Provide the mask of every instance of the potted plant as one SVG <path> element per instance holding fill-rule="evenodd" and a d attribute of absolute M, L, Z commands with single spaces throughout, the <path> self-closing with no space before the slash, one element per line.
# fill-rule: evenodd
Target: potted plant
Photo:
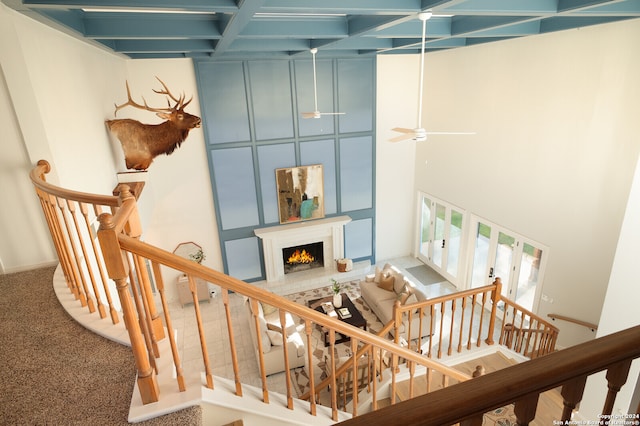
<path fill-rule="evenodd" d="M 331 281 L 332 283 L 331 287 L 333 294 L 333 304 L 335 308 L 340 308 L 342 305 L 342 295 L 340 294 L 341 288 L 342 290 L 342 285 L 338 283 L 338 281 L 332 278 Z"/>

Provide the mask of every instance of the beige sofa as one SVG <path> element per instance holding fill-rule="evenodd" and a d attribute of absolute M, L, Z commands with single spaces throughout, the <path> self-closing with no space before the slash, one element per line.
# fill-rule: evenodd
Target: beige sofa
<path fill-rule="evenodd" d="M 405 277 L 397 267 L 387 264 L 382 268 L 376 267 L 375 273 L 368 275 L 360 283 L 361 296 L 382 323 L 386 324 L 393 319 L 393 313 L 396 300 L 400 300 L 405 305 L 427 300 L 427 296 L 424 292 L 421 285 L 417 285 Z M 415 310 L 411 320 L 411 339 L 430 336 L 430 314 L 425 312 L 421 319 Z M 409 319 L 406 313 L 403 317 L 403 323 L 400 329 L 400 337 L 407 339 Z M 420 321 L 422 321 L 422 332 L 420 332 Z M 391 332 L 395 336 L 394 331 Z"/>
<path fill-rule="evenodd" d="M 285 327 L 287 331 L 287 341 L 285 346 L 283 340 L 283 336 L 281 332 L 279 313 L 277 309 L 269 305 L 258 302 L 258 319 L 261 336 L 263 353 L 265 368 L 265 374 L 268 375 L 281 372 L 285 370 L 284 361 L 284 348 L 286 347 L 288 351 L 289 363 L 290 368 L 300 367 L 305 365 L 306 355 L 306 348 L 304 343 L 302 329 L 303 325 L 296 325 L 291 315 L 288 312 L 285 317 L 286 321 Z M 245 303 L 245 307 L 248 317 L 250 331 L 257 362 L 259 363 L 258 350 L 257 332 L 249 299 Z"/>

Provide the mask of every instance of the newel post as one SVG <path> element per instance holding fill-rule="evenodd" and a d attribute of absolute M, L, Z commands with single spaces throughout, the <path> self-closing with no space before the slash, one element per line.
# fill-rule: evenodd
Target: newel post
<path fill-rule="evenodd" d="M 136 365 L 137 373 L 137 383 L 143 404 L 159 401 L 159 389 L 155 372 L 150 363 L 141 332 L 140 326 L 136 316 L 136 311 L 132 303 L 127 279 L 129 272 L 128 262 L 126 261 L 125 254 L 120 248 L 112 214 L 104 213 L 98 217 L 100 224 L 98 236 L 108 276 L 115 281 L 123 313 L 124 319 Z"/>
<path fill-rule="evenodd" d="M 140 285 L 143 287 L 142 296 L 146 298 L 153 334 L 156 341 L 162 340 L 165 336 L 164 327 L 160 316 L 157 311 L 151 286 L 149 275 L 142 259 L 135 255 L 133 257 L 139 262 L 138 275 L 140 281 Z M 137 208 L 137 204 L 134 203 L 134 207 L 129 216 L 125 226 L 125 230 L 129 236 L 139 240 L 142 234 L 142 227 Z M 121 185 L 120 198 L 122 205 L 128 198 L 135 202 L 135 198 L 127 185 Z"/>
<path fill-rule="evenodd" d="M 492 306 L 487 338 L 485 342 L 489 345 L 494 344 L 493 335 L 494 335 L 495 323 L 497 311 L 497 306 L 501 296 L 501 290 L 502 286 L 501 279 L 502 278 L 496 277 L 495 281 L 491 284 L 495 286 L 491 296 L 492 298 Z"/>

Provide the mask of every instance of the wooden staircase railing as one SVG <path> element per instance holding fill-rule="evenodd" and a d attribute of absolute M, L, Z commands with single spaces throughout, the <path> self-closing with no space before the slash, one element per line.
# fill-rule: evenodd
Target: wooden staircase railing
<path fill-rule="evenodd" d="M 484 413 L 513 403 L 518 425 L 527 425 L 536 417 L 538 398 L 542 392 L 560 387 L 564 407 L 561 413 L 557 413 L 557 424 L 582 424 L 572 420 L 572 413 L 582 398 L 587 377 L 601 371 L 606 371 L 608 392 L 602 404 L 600 419 L 586 419 L 592 424 L 609 424 L 607 419 L 612 413 L 617 393 L 625 383 L 633 360 L 640 358 L 640 326 L 637 326 L 559 351 L 440 390 L 403 402 L 395 406 L 382 408 L 374 413 L 368 413 L 340 423 L 346 426 L 372 426 L 393 424 L 431 426 L 453 425 L 459 423 L 463 425 L 481 425 Z M 640 406 L 627 415 L 632 422 L 640 421 Z"/>
<path fill-rule="evenodd" d="M 107 303 L 110 321 L 115 324 L 123 316 L 137 368 L 137 381 L 142 402 L 146 404 L 159 401 L 162 397 L 158 383 L 159 356 L 170 356 L 175 370 L 176 393 L 186 390 L 185 371 L 174 333 L 164 330 L 173 330 L 171 310 L 166 295 L 163 274 L 167 270 L 179 271 L 188 277 L 201 347 L 201 361 L 204 368 L 204 386 L 213 389 L 212 361 L 207 346 L 205 325 L 202 320 L 195 279 L 200 279 L 220 286 L 229 334 L 227 342 L 218 342 L 230 351 L 236 395 L 243 396 L 242 373 L 239 368 L 230 300 L 231 292 L 244 296 L 253 304 L 262 302 L 278 308 L 285 342 L 286 338 L 285 315 L 290 313 L 304 326 L 310 383 L 308 399 L 309 413 L 317 415 L 317 388 L 331 384 L 331 419 L 338 421 L 336 378 L 351 368 L 355 370 L 361 357 L 365 356 L 373 365 L 371 387 L 375 410 L 377 385 L 383 372 L 382 357 L 390 358 L 390 366 L 384 374 L 390 374 L 393 388 L 400 359 L 405 361 L 412 378 L 418 366 L 424 371 L 429 384 L 433 372 L 441 373 L 444 382 L 452 381 L 468 383 L 470 377 L 431 359 L 432 354 L 440 358 L 445 350 L 449 354 L 485 344 L 493 344 L 497 337 L 502 341 L 519 343 L 513 347 L 526 348 L 525 354 L 545 355 L 554 349 L 557 329 L 526 311 L 500 298 L 500 280 L 492 285 L 405 306 L 396 305 L 394 319 L 376 336 L 287 299 L 141 241 L 142 231 L 138 216 L 136 198 L 125 184 L 118 188 L 119 196 L 102 196 L 67 190 L 47 183 L 44 176 L 51 170 L 48 163 L 41 160 L 31 173 L 31 178 L 43 209 L 69 290 L 91 315 L 107 318 L 103 300 Z M 344 365 L 333 365 L 330 376 L 320 384 L 314 383 L 312 333 L 315 327 L 329 329 L 330 353 L 335 354 L 335 332 L 351 337 L 351 357 Z M 393 341 L 386 337 L 391 330 L 396 337 L 404 320 L 427 312 L 431 315 L 430 330 L 431 338 L 408 343 L 409 347 L 401 347 L 398 336 Z M 259 332 L 257 340 L 263 403 L 269 403 L 269 391 L 263 366 L 261 337 Z M 518 327 L 505 331 L 505 326 L 496 327 L 496 318 L 502 302 L 504 315 Z M 287 374 L 286 407 L 294 409 L 291 376 Z M 151 278 L 155 281 L 162 308 L 160 314 L 155 304 Z M 459 406 L 467 405 L 468 395 L 462 392 L 456 396 Z M 168 341 L 171 353 L 160 353 L 159 341 Z M 357 392 L 353 393 L 352 416 L 358 416 Z M 288 351 L 283 351 L 283 366 L 288 370 Z M 426 348 L 425 356 L 415 350 L 414 343 Z M 392 400 L 392 406 L 381 410 L 393 410 L 396 406 Z M 354 373 L 353 389 L 358 389 Z M 490 407 L 493 399 L 481 407 Z M 453 389 L 449 387 L 432 394 Z"/>

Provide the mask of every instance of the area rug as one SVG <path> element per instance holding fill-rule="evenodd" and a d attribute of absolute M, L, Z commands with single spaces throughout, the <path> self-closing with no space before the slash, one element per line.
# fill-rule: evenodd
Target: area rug
<path fill-rule="evenodd" d="M 342 283 L 342 292 L 346 294 L 353 302 L 356 307 L 367 321 L 367 330 L 371 333 L 375 334 L 382 329 L 383 325 L 361 297 L 358 280 L 345 283 Z M 318 327 L 314 327 L 312 334 L 313 355 L 315 360 L 313 368 L 314 380 L 314 384 L 318 384 L 327 377 L 325 373 L 325 357 L 330 358 L 329 347 L 324 347 L 324 341 L 322 332 Z M 306 306 L 308 301 L 333 295 L 331 286 L 324 287 L 296 293 L 284 296 L 290 300 Z M 306 368 L 302 367 L 291 370 L 291 377 L 298 397 L 309 391 L 309 374 Z M 335 345 L 337 356 L 346 356 L 351 354 L 350 342 Z M 320 391 L 319 398 L 319 404 L 330 406 L 330 394 L 325 390 Z"/>
<path fill-rule="evenodd" d="M 443 282 L 447 280 L 431 268 L 425 265 L 422 265 L 414 267 L 408 268 L 405 270 L 414 277 L 421 283 L 425 286 Z"/>

